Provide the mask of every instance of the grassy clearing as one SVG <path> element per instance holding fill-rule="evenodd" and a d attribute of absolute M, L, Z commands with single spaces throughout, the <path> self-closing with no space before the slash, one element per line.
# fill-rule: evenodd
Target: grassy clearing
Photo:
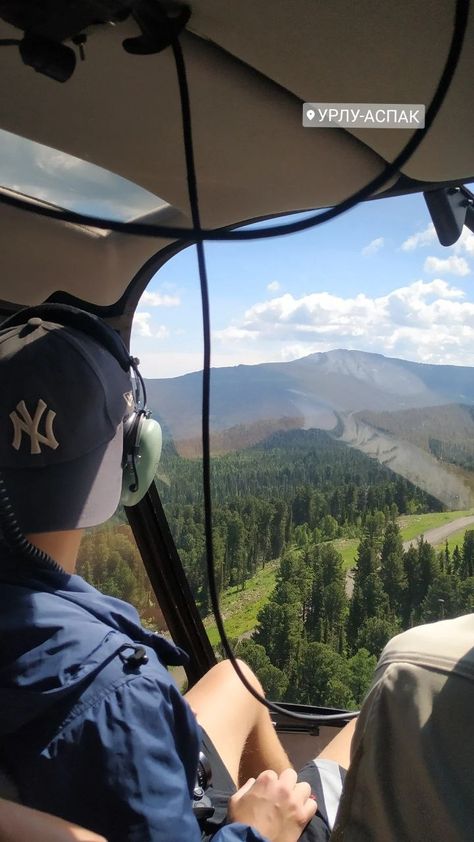
<path fill-rule="evenodd" d="M 412 540 L 432 529 L 446 524 L 460 518 L 474 514 L 474 510 L 423 514 L 417 515 L 403 516 L 398 519 L 403 541 Z M 343 566 L 345 573 L 354 566 L 359 539 L 338 539 L 333 542 L 334 547 L 340 552 L 343 558 Z M 466 528 L 454 534 L 448 539 L 450 550 L 458 543 L 462 543 Z M 457 535 L 457 541 L 453 540 Z"/>
<path fill-rule="evenodd" d="M 276 574 L 278 567 L 278 561 L 270 562 L 251 579 L 246 584 L 246 588 L 233 587 L 228 589 L 221 595 L 220 603 L 221 612 L 224 619 L 226 632 L 229 637 L 239 637 L 255 628 L 259 611 L 268 600 L 269 596 L 275 585 Z M 213 617 L 209 616 L 203 621 L 210 641 L 213 646 L 219 642 L 219 636 Z"/>
<path fill-rule="evenodd" d="M 431 529 L 442 526 L 455 520 L 464 517 L 474 514 L 474 510 L 470 510 L 442 512 L 440 513 L 431 513 L 418 515 L 402 516 L 398 520 L 404 542 L 415 538 Z"/>
<path fill-rule="evenodd" d="M 359 543 L 359 539 L 338 539 L 332 542 L 334 547 L 341 555 L 343 559 L 343 567 L 345 573 L 354 566 L 357 549 Z"/>
<path fill-rule="evenodd" d="M 228 637 L 237 638 L 255 629 L 258 612 L 267 602 L 275 584 L 278 561 L 271 561 L 251 579 L 243 590 L 237 587 L 230 588 L 221 595 L 220 604 Z M 403 541 L 411 540 L 425 533 L 429 530 L 451 522 L 462 517 L 474 514 L 474 510 L 447 512 L 405 516 L 399 517 L 399 522 Z M 338 539 L 333 542 L 334 547 L 342 554 L 344 571 L 348 571 L 354 566 L 359 539 Z M 209 616 L 203 621 L 211 643 L 214 647 L 220 640 L 213 617 Z M 448 543 L 451 553 L 456 543 L 461 546 L 466 529 L 462 529 L 448 537 Z"/>

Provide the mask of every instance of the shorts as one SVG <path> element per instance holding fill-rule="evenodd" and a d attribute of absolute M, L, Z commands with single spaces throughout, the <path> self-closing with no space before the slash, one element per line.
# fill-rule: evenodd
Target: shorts
<path fill-rule="evenodd" d="M 347 771 L 333 761 L 316 759 L 308 762 L 298 774 L 298 781 L 305 781 L 309 783 L 318 805 L 317 812 L 303 832 L 300 838 L 303 842 L 325 842 L 329 839 L 334 823 L 345 777 Z M 228 801 L 235 792 L 236 788 L 230 775 L 208 735 L 202 731 L 202 749 L 210 764 L 212 771 L 212 782 L 205 792 L 214 807 L 214 815 L 201 824 L 202 840 L 210 840 L 220 827 L 226 823 Z"/>

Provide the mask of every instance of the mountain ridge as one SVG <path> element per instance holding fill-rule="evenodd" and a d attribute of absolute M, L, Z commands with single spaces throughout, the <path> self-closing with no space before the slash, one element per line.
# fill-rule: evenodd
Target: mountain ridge
<path fill-rule="evenodd" d="M 394 411 L 453 403 L 474 404 L 474 369 L 469 367 L 443 366 L 397 359 L 367 352 L 338 350 L 315 353 L 293 361 L 213 368 L 211 375 L 211 430 L 220 431 L 243 424 L 250 424 L 280 418 L 302 418 L 302 427 L 334 428 L 337 423 L 337 413 L 370 411 L 375 412 Z M 149 405 L 175 440 L 192 438 L 201 432 L 201 372 L 194 372 L 174 378 L 162 379 L 146 379 Z"/>
<path fill-rule="evenodd" d="M 212 369 L 210 425 L 212 454 L 216 455 L 257 444 L 278 429 L 320 429 L 354 449 L 359 450 L 425 490 L 449 508 L 469 508 L 472 504 L 474 478 L 453 459 L 449 465 L 450 450 L 444 444 L 452 438 L 460 441 L 455 456 L 464 453 L 466 436 L 471 431 L 464 411 L 441 411 L 440 407 L 474 406 L 474 369 L 469 367 L 444 366 L 400 360 L 377 354 L 339 349 L 310 355 L 294 361 Z M 166 439 L 170 437 L 181 456 L 193 457 L 201 455 L 201 371 L 175 378 L 147 380 L 148 404 L 162 423 Z M 430 436 L 414 436 L 409 425 L 420 421 L 415 412 L 430 409 Z M 429 443 L 433 437 L 436 441 L 435 453 Z M 449 425 L 444 432 L 443 423 L 449 416 Z"/>

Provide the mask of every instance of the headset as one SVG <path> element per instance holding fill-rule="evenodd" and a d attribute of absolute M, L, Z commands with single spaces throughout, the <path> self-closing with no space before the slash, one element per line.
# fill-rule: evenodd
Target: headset
<path fill-rule="evenodd" d="M 125 372 L 133 371 L 133 385 L 134 407 L 131 413 L 124 418 L 123 425 L 122 488 L 120 502 L 123 506 L 132 507 L 141 501 L 154 479 L 162 450 L 162 432 L 160 424 L 150 417 L 151 413 L 147 406 L 147 397 L 145 384 L 138 367 L 140 361 L 131 355 L 119 334 L 97 316 L 73 306 L 62 304 L 46 303 L 40 305 L 21 309 L 4 321 L 0 326 L 1 330 L 24 324 L 31 318 L 35 316 L 47 321 L 80 331 L 97 342 L 111 354 Z"/>

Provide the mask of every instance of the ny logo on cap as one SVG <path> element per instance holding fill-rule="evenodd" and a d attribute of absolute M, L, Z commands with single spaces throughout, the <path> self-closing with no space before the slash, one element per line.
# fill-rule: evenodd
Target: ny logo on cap
<path fill-rule="evenodd" d="M 53 423 L 56 413 L 49 409 L 45 421 L 45 436 L 39 432 L 39 426 L 43 415 L 48 405 L 41 399 L 39 399 L 33 419 L 26 407 L 24 400 L 21 400 L 16 407 L 16 411 L 11 412 L 9 416 L 13 424 L 14 430 L 14 437 L 12 443 L 14 449 L 19 450 L 21 444 L 23 431 L 30 436 L 31 454 L 41 454 L 41 450 L 40 443 L 46 445 L 54 450 L 60 445 L 54 436 L 53 427 Z"/>

